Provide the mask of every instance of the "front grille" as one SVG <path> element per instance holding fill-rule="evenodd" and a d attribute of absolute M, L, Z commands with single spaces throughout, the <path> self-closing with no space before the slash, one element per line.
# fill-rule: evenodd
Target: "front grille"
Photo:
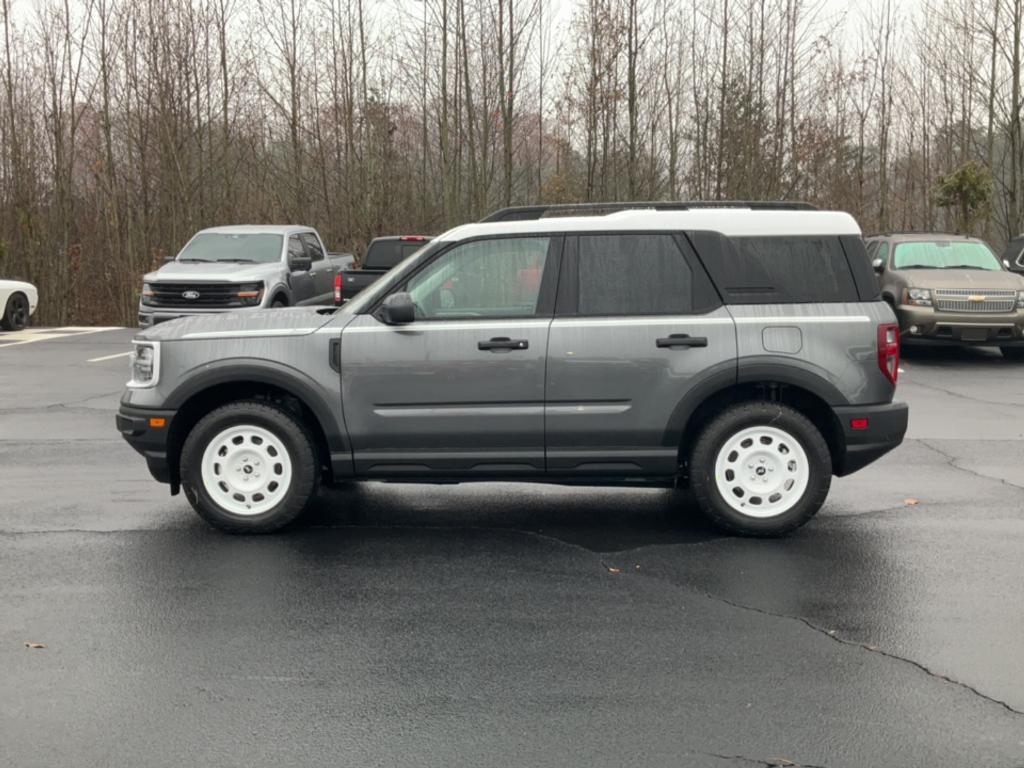
<path fill-rule="evenodd" d="M 1012 290 L 941 289 L 933 292 L 936 309 L 942 311 L 965 313 L 1005 313 L 1013 311 L 1017 302 L 1017 292 Z"/>
<path fill-rule="evenodd" d="M 242 288 L 241 284 L 233 283 L 175 283 L 155 282 L 149 284 L 152 294 L 144 302 L 146 306 L 182 308 L 224 308 L 245 306 L 237 295 Z M 185 298 L 186 293 L 199 295 L 193 298 Z"/>

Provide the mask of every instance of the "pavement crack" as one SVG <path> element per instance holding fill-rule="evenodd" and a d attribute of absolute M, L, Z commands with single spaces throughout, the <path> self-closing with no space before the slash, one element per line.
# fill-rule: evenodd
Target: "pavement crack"
<path fill-rule="evenodd" d="M 704 752 L 700 754 L 724 760 L 745 762 L 757 765 L 766 766 L 769 768 L 826 768 L 825 766 L 806 763 L 802 763 L 779 757 L 759 758 L 754 758 L 742 755 L 731 755 L 709 752 Z"/>
<path fill-rule="evenodd" d="M 1020 407 L 1021 403 L 1002 400 L 992 400 L 978 397 L 962 393 L 936 385 L 923 383 L 911 377 L 904 377 L 904 381 L 922 388 L 943 393 L 956 398 L 963 399 L 979 403 L 1003 407 L 1007 406 L 1012 407 Z"/>
<path fill-rule="evenodd" d="M 861 649 L 887 658 L 908 664 L 936 679 L 959 687 L 991 703 L 996 704 L 1013 714 L 1024 716 L 1024 712 L 1015 708 L 1006 702 L 988 695 L 968 684 L 933 670 L 924 664 L 915 660 L 883 649 L 873 645 L 843 638 L 834 630 L 828 630 L 802 617 L 772 612 L 767 610 L 733 601 L 713 594 L 705 590 L 696 590 L 709 599 L 720 602 L 735 608 L 775 618 L 797 621 L 814 631 L 840 644 Z"/>
<path fill-rule="evenodd" d="M 1019 490 L 1024 490 L 1024 486 L 1018 484 L 1002 478 L 982 473 L 964 466 L 958 462 L 957 457 L 938 447 L 928 440 L 921 438 L 916 438 L 915 441 L 923 445 L 943 458 L 950 467 L 981 479 L 995 481 L 1012 488 Z"/>

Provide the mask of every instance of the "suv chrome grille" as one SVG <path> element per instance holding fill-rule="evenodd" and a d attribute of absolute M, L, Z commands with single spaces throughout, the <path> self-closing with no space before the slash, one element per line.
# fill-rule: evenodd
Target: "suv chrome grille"
<path fill-rule="evenodd" d="M 1013 311 L 1017 302 L 1017 292 L 1012 290 L 935 289 L 933 293 L 936 310 L 965 313 L 1005 313 Z"/>
<path fill-rule="evenodd" d="M 190 308 L 214 308 L 243 306 L 237 295 L 241 289 L 238 283 L 178 283 L 154 282 L 149 284 L 153 293 L 146 305 L 158 307 Z"/>

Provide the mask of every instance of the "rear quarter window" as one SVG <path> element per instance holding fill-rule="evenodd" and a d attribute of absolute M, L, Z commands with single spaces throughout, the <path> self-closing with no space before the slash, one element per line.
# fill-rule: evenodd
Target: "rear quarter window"
<path fill-rule="evenodd" d="M 851 238 L 847 247 L 856 253 L 849 255 L 839 236 L 760 236 L 726 237 L 717 233 L 700 232 L 689 234 L 696 250 L 726 304 L 860 302 L 864 291 L 878 293 L 870 277 L 870 264 L 863 244 L 859 238 Z M 863 262 L 859 270 L 865 274 L 856 280 L 851 262 Z"/>

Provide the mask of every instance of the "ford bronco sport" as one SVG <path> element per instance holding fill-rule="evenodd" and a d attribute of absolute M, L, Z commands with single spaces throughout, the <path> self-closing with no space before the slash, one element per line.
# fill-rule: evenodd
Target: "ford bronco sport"
<path fill-rule="evenodd" d="M 512 481 L 691 488 L 699 508 L 725 530 L 755 536 L 781 535 L 805 523 L 824 504 L 832 476 L 853 473 L 901 443 L 907 424 L 907 406 L 893 401 L 899 366 L 899 334 L 892 309 L 881 298 L 856 222 L 848 214 L 781 205 L 676 204 L 624 209 L 605 215 L 548 216 L 544 208 L 523 209 L 449 230 L 340 308 L 300 308 L 188 318 L 150 328 L 135 338 L 130 380 L 116 419 L 121 434 L 145 457 L 153 477 L 184 493 L 199 515 L 218 528 L 233 532 L 270 532 L 296 519 L 322 484 L 371 479 L 419 482 Z"/>

